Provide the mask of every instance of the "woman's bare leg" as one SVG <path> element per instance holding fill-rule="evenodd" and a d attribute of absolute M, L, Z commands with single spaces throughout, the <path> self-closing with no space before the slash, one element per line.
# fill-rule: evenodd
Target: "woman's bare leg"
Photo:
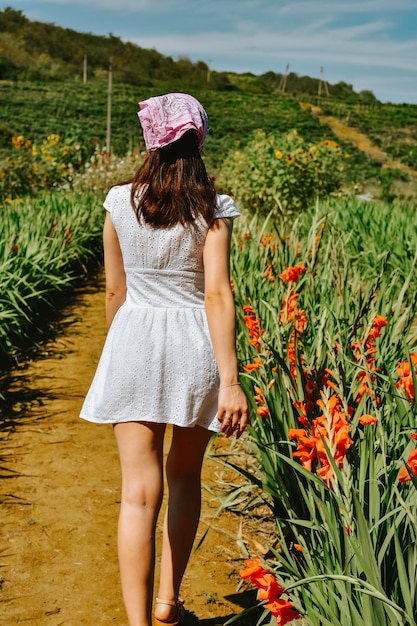
<path fill-rule="evenodd" d="M 178 598 L 180 585 L 192 548 L 200 517 L 201 501 L 201 483 L 200 479 L 202 462 L 207 445 L 213 433 L 200 427 L 190 428 L 174 427 L 171 446 L 167 460 L 166 469 L 167 482 L 169 490 L 168 503 L 164 521 L 160 582 L 157 598 L 169 602 L 175 602 Z M 168 620 L 174 618 L 176 608 L 161 603 L 155 606 L 155 616 L 161 620 Z"/>
<path fill-rule="evenodd" d="M 165 425 L 133 422 L 115 424 L 114 430 L 119 450 L 122 474 L 122 489 L 121 504 L 118 528 L 118 549 L 122 590 L 128 618 L 129 626 L 152 626 L 152 601 L 154 576 L 155 542 L 155 528 L 163 493 L 163 444 Z"/>

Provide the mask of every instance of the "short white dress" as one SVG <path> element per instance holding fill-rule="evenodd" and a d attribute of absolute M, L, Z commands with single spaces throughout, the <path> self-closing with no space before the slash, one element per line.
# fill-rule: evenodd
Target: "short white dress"
<path fill-rule="evenodd" d="M 80 416 L 89 421 L 100 423 L 114 423 L 136 421 L 173 424 L 184 427 L 200 426 L 218 432 L 221 426 L 217 418 L 219 375 L 208 327 L 204 303 L 203 249 L 208 227 L 202 217 L 189 227 L 178 224 L 171 228 L 157 229 L 138 221 L 130 201 L 131 185 L 121 185 L 111 189 L 104 202 L 105 209 L 109 211 L 120 242 L 127 282 L 127 299 L 117 312 L 111 325 L 95 375 L 82 407 Z M 216 218 L 235 218 L 240 214 L 231 197 L 222 194 L 217 196 Z"/>

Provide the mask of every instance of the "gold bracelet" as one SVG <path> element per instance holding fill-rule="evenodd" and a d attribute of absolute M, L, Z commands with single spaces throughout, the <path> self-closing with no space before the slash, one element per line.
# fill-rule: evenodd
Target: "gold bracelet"
<path fill-rule="evenodd" d="M 239 381 L 238 383 L 234 383 L 229 385 L 227 385 L 218 389 L 218 391 L 220 391 L 226 388 L 234 386 L 240 386 L 241 384 Z"/>

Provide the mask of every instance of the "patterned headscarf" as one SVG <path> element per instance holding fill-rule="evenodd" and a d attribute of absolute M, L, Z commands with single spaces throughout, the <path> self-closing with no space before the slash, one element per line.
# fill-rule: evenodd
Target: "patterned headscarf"
<path fill-rule="evenodd" d="M 154 151 L 179 139 L 187 130 L 194 129 L 198 136 L 200 148 L 203 145 L 208 131 L 208 118 L 206 112 L 197 99 L 185 93 L 172 93 L 151 98 L 139 103 L 140 110 L 138 114 L 143 131 L 146 148 L 148 152 Z"/>

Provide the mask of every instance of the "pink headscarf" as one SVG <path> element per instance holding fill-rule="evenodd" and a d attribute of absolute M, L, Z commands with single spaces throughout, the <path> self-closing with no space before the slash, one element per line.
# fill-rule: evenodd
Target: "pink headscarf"
<path fill-rule="evenodd" d="M 193 129 L 197 132 L 200 148 L 204 143 L 208 129 L 208 118 L 206 112 L 198 100 L 188 94 L 180 93 L 172 93 L 151 98 L 139 103 L 140 110 L 138 114 L 143 131 L 146 148 L 148 152 L 154 151 L 179 139 L 187 130 Z"/>

